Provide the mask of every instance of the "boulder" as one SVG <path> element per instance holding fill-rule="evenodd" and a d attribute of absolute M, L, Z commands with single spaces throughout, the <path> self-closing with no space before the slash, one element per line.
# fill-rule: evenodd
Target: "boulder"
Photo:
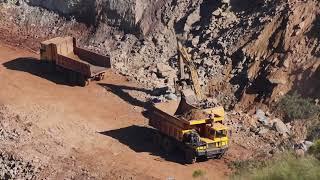
<path fill-rule="evenodd" d="M 259 108 L 256 112 L 256 116 L 258 119 L 258 121 L 264 125 L 268 125 L 266 126 L 270 125 L 270 122 L 269 118 L 266 117 L 265 112 L 260 109 Z"/>
<path fill-rule="evenodd" d="M 175 78 L 176 76 L 176 71 L 170 66 L 166 64 L 162 63 L 159 63 L 155 66 L 157 66 L 157 73 L 160 78 L 167 78 L 165 77 L 171 78 Z"/>
<path fill-rule="evenodd" d="M 288 80 L 286 73 L 281 70 L 276 70 L 275 72 L 271 73 L 268 77 L 268 79 L 271 83 L 276 84 L 283 84 L 283 85 L 287 83 L 287 78 Z"/>
<path fill-rule="evenodd" d="M 306 147 L 307 151 L 314 143 L 310 141 L 305 141 L 304 143 Z"/>
<path fill-rule="evenodd" d="M 274 125 L 274 126 L 277 131 L 278 132 L 283 135 L 288 134 L 290 133 L 289 129 L 287 127 L 280 119 L 276 118 L 277 119 L 273 119 Z"/>
<path fill-rule="evenodd" d="M 165 95 L 165 98 L 168 100 L 177 100 L 178 99 L 176 95 L 172 93 Z"/>

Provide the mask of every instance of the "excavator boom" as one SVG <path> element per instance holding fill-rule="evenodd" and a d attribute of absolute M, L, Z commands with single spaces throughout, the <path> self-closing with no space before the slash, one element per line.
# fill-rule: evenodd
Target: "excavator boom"
<path fill-rule="evenodd" d="M 183 76 L 183 72 L 184 70 L 182 64 L 186 65 L 190 71 L 191 80 L 193 84 L 195 94 L 199 102 L 200 101 L 203 99 L 203 95 L 200 84 L 199 79 L 197 72 L 196 67 L 192 60 L 191 60 L 190 56 L 187 51 L 186 48 L 183 47 L 179 41 L 178 41 L 177 45 L 179 57 L 180 57 L 180 69 L 181 73 L 180 76 Z"/>

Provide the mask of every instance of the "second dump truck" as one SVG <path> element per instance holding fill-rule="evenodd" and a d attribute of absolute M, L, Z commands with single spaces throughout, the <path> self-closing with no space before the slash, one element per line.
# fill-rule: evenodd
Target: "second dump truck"
<path fill-rule="evenodd" d="M 65 77 L 70 84 L 84 86 L 88 85 L 90 81 L 95 80 L 101 80 L 104 78 L 106 70 L 111 67 L 111 62 L 109 56 L 104 56 L 90 51 L 77 47 L 76 39 L 72 37 L 58 37 L 45 41 L 41 43 L 40 53 L 40 57 L 41 61 L 45 62 L 49 65 L 50 69 L 54 69 L 60 71 Z"/>
<path fill-rule="evenodd" d="M 181 99 L 180 103 L 176 101 L 165 102 L 154 104 L 152 110 L 152 116 L 148 124 L 158 130 L 154 136 L 154 140 L 155 145 L 161 146 L 165 151 L 170 152 L 175 147 L 177 147 L 184 151 L 185 157 L 187 163 L 195 163 L 198 157 L 211 158 L 220 158 L 225 153 L 228 148 L 229 139 L 228 138 L 228 128 L 222 124 L 224 117 L 224 111 L 223 107 L 217 107 L 206 109 L 202 109 L 189 104 L 185 99 Z"/>

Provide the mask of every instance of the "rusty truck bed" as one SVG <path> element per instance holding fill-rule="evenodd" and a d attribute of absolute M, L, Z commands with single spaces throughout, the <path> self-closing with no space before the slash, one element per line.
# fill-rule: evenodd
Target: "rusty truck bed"
<path fill-rule="evenodd" d="M 108 69 L 107 67 L 99 66 L 98 66 L 91 64 L 88 62 L 84 60 L 79 58 L 79 56 L 75 54 L 72 52 L 73 53 L 69 53 L 69 54 L 65 56 L 67 57 L 74 60 L 81 62 L 81 63 L 89 65 L 90 69 L 90 74 L 94 76 L 96 74 L 98 74 L 107 70 Z"/>
<path fill-rule="evenodd" d="M 87 78 L 93 78 L 100 75 L 104 74 L 107 69 L 111 67 L 111 61 L 109 56 L 101 55 L 85 49 L 77 47 L 77 44 L 75 38 L 69 37 L 58 37 L 42 42 L 41 45 L 41 59 L 50 62 L 50 61 L 55 62 L 56 65 L 69 70 L 77 72 L 83 75 Z"/>

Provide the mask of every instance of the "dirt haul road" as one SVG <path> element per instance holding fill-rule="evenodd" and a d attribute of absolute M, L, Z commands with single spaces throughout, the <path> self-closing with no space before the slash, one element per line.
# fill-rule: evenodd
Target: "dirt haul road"
<path fill-rule="evenodd" d="M 123 77 L 112 72 L 108 72 L 105 80 L 99 83 L 93 83 L 84 88 L 67 86 L 59 74 L 47 74 L 37 58 L 38 55 L 25 50 L 5 45 L 0 42 L 0 104 L 8 105 L 20 116 L 26 116 L 32 125 L 31 132 L 23 143 L 11 144 L 9 150 L 28 160 L 38 157 L 43 166 L 38 176 L 57 178 L 72 178 L 123 179 L 166 179 L 171 177 L 175 179 L 191 179 L 194 171 L 199 169 L 205 172 L 205 176 L 209 179 L 221 179 L 230 173 L 224 160 L 211 160 L 190 165 L 184 165 L 180 151 L 168 156 L 152 146 L 150 135 L 153 131 L 143 126 L 147 125 L 147 119 L 142 115 L 144 103 L 133 97 L 139 95 L 143 89 L 139 89 L 134 83 L 129 82 Z M 5 150 L 5 147 L 0 147 Z"/>

